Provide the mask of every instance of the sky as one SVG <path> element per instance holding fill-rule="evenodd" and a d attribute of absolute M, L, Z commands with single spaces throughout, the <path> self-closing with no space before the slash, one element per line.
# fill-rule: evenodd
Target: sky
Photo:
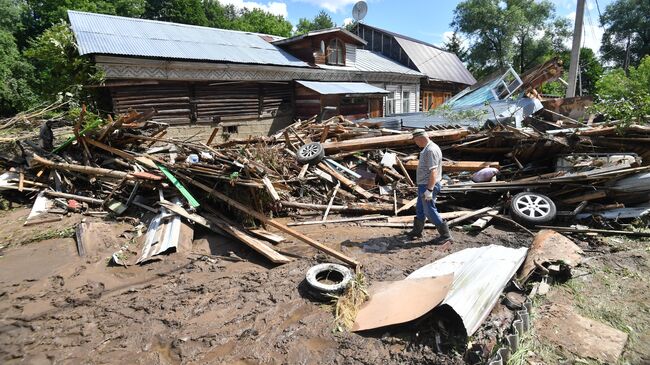
<path fill-rule="evenodd" d="M 365 0 L 368 4 L 368 13 L 363 22 L 367 24 L 395 32 L 437 45 L 441 45 L 453 32 L 449 25 L 453 17 L 453 10 L 459 1 L 447 0 Z M 255 7 L 283 16 L 295 25 L 300 18 L 312 18 L 321 10 L 327 11 L 335 22 L 340 26 L 352 20 L 352 7 L 357 0 L 274 0 L 270 1 L 262 0 L 253 1 L 237 0 L 220 0 L 221 3 L 250 8 Z M 598 12 L 595 0 L 586 0 L 583 45 L 598 52 L 603 31 L 598 22 Z M 572 30 L 575 14 L 576 0 L 551 0 L 555 5 L 557 14 L 569 18 Z M 601 12 L 615 0 L 598 0 Z M 570 48 L 571 40 L 566 43 Z"/>

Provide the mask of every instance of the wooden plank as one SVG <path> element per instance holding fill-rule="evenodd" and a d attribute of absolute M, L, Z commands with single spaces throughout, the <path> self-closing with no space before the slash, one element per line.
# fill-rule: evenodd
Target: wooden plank
<path fill-rule="evenodd" d="M 392 135 L 376 137 L 353 139 L 337 142 L 327 142 L 322 144 L 326 154 L 343 151 L 353 151 L 363 149 L 372 149 L 410 145 L 414 145 L 411 134 L 400 134 L 398 135 Z M 450 141 L 460 140 L 470 133 L 465 129 L 454 129 L 450 130 L 432 131 L 428 132 L 429 138 L 435 142 Z"/>
<path fill-rule="evenodd" d="M 279 253 L 264 243 L 255 238 L 248 235 L 232 225 L 217 218 L 213 217 L 206 218 L 197 214 L 187 212 L 184 208 L 167 201 L 161 201 L 160 205 L 169 210 L 191 221 L 201 225 L 217 233 L 222 234 L 225 232 L 242 242 L 267 258 L 274 263 L 287 263 L 292 260 Z"/>
<path fill-rule="evenodd" d="M 401 212 L 409 209 L 417 204 L 417 200 L 418 198 L 416 197 L 405 204 L 396 211 L 396 214 L 398 214 Z"/>
<path fill-rule="evenodd" d="M 388 217 L 387 220 L 388 223 L 412 223 L 413 219 L 414 219 L 415 215 L 406 215 L 408 216 Z M 438 214 L 444 219 L 452 219 L 460 217 L 464 215 L 468 214 L 468 211 L 455 211 L 453 212 L 442 212 Z"/>
<path fill-rule="evenodd" d="M 333 257 L 338 259 L 356 268 L 360 268 L 361 264 L 356 260 L 347 256 L 340 252 L 324 245 L 290 228 L 279 222 L 269 218 L 259 212 L 255 211 L 220 192 L 189 177 L 177 172 L 177 175 L 199 188 L 205 191 L 210 195 L 226 203 L 232 207 L 252 216 L 262 222 L 266 224 L 274 227 L 302 241 L 315 248 L 328 254 Z"/>
<path fill-rule="evenodd" d="M 389 216 L 383 215 L 373 215 L 369 216 L 356 217 L 337 219 L 328 220 L 312 221 L 294 222 L 286 224 L 289 226 L 298 226 L 309 225 L 322 224 L 343 223 L 360 221 L 369 220 L 373 220 L 384 219 Z"/>
<path fill-rule="evenodd" d="M 396 158 L 397 165 L 398 165 L 403 174 L 406 179 L 408 184 L 413 187 L 416 186 L 414 182 L 412 180 L 407 170 L 402 162 L 399 158 Z"/>
<path fill-rule="evenodd" d="M 480 218 L 470 225 L 470 230 L 477 231 L 479 231 L 485 228 L 491 221 L 493 217 L 494 216 L 498 214 L 498 210 L 492 210 L 488 211 L 486 216 Z"/>
<path fill-rule="evenodd" d="M 589 193 L 574 197 L 562 200 L 561 203 L 569 205 L 570 204 L 581 203 L 579 202 L 586 201 L 590 201 L 604 198 L 607 196 L 607 192 L 603 190 L 598 190 Z"/>
<path fill-rule="evenodd" d="M 107 145 L 98 141 L 86 137 L 82 137 L 87 143 L 118 156 L 123 158 L 129 161 L 134 160 L 134 156 L 121 150 L 115 148 Z"/>
<path fill-rule="evenodd" d="M 337 193 L 340 187 L 340 182 L 337 182 L 337 183 L 332 194 L 331 198 L 329 202 L 322 218 L 322 221 L 325 221 L 330 211 Z"/>
<path fill-rule="evenodd" d="M 276 201 L 280 201 L 280 197 L 279 195 L 273 186 L 270 180 L 267 176 L 262 177 L 262 181 L 266 189 L 269 193 L 275 202 Z"/>
<path fill-rule="evenodd" d="M 650 232 L 625 231 L 619 230 L 594 229 L 590 228 L 558 227 L 560 226 L 536 226 L 537 228 L 548 229 L 554 230 L 559 232 L 576 233 L 595 233 L 617 235 L 623 235 L 643 237 L 650 237 Z"/>
<path fill-rule="evenodd" d="M 209 146 L 213 141 L 216 136 L 219 129 L 219 127 L 215 127 L 212 132 L 206 144 L 207 145 Z"/>
<path fill-rule="evenodd" d="M 286 240 L 283 236 L 273 233 L 263 229 L 250 229 L 252 230 L 247 230 L 251 233 L 258 236 L 259 237 L 271 242 L 271 243 L 276 244 L 280 243 Z"/>
<path fill-rule="evenodd" d="M 448 226 L 452 226 L 459 223 L 482 214 L 490 211 L 495 209 L 492 207 L 486 207 L 472 212 L 470 212 L 460 217 L 451 220 L 447 222 Z"/>
<path fill-rule="evenodd" d="M 443 161 L 443 171 L 448 172 L 476 171 L 478 171 L 486 167 L 493 167 L 498 168 L 500 167 L 499 162 L 472 161 L 471 161 Z M 406 161 L 405 166 L 407 170 L 417 170 L 418 160 Z"/>
<path fill-rule="evenodd" d="M 349 189 L 357 193 L 366 199 L 370 199 L 373 195 L 358 185 L 353 181 L 344 176 L 328 166 L 326 163 L 321 162 L 317 165 L 321 169 L 332 176 Z"/>

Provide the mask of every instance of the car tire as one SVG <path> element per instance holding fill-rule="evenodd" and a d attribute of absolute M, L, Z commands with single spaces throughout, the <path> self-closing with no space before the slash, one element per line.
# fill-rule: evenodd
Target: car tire
<path fill-rule="evenodd" d="M 510 202 L 510 216 L 516 221 L 521 224 L 529 227 L 546 224 L 551 222 L 556 218 L 557 212 L 554 202 L 548 197 L 542 194 L 530 192 L 523 192 L 515 195 Z"/>
<path fill-rule="evenodd" d="M 327 301 L 331 300 L 336 296 L 340 294 L 345 290 L 352 279 L 352 271 L 347 267 L 337 264 L 326 263 L 313 266 L 308 270 L 305 278 L 307 285 L 309 294 L 315 299 L 321 301 Z"/>
<path fill-rule="evenodd" d="M 325 152 L 323 147 L 321 143 L 317 142 L 311 142 L 300 147 L 297 152 L 296 157 L 297 161 L 302 164 L 316 164 L 320 162 L 325 156 Z"/>

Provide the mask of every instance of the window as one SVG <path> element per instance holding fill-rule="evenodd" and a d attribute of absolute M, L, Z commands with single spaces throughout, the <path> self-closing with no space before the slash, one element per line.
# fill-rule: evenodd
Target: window
<path fill-rule="evenodd" d="M 337 39 L 334 39 L 329 42 L 327 61 L 328 64 L 337 65 L 345 65 L 344 43 Z"/>
<path fill-rule="evenodd" d="M 233 125 L 229 126 L 225 126 L 223 130 L 224 133 L 233 134 L 238 134 L 238 126 L 236 125 Z"/>
<path fill-rule="evenodd" d="M 402 98 L 402 113 L 406 113 L 410 112 L 410 91 L 403 91 Z"/>
<path fill-rule="evenodd" d="M 395 106 L 394 93 L 390 92 L 392 93 L 387 94 L 385 102 L 385 115 L 390 115 L 395 114 Z"/>

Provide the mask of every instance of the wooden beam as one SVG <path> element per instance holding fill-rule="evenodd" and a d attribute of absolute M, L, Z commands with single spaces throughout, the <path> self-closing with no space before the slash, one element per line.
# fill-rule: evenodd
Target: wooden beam
<path fill-rule="evenodd" d="M 200 215 L 188 212 L 182 207 L 167 201 L 161 201 L 160 205 L 178 215 L 209 229 L 219 234 L 225 232 L 253 249 L 267 258 L 274 263 L 284 264 L 292 260 L 274 250 L 264 243 L 255 238 L 248 235 L 234 226 L 214 217 L 210 217 L 206 218 Z"/>
<path fill-rule="evenodd" d="M 356 268 L 360 268 L 361 264 L 356 260 L 347 256 L 340 252 L 324 245 L 290 228 L 279 222 L 269 218 L 263 214 L 248 207 L 220 192 L 206 185 L 194 180 L 189 177 L 177 172 L 176 174 L 193 185 L 205 191 L 216 198 L 226 203 L 232 207 L 252 216 L 267 225 L 272 226 L 306 243 L 311 246 L 332 256 Z"/>
<path fill-rule="evenodd" d="M 354 182 L 328 166 L 326 163 L 320 162 L 318 165 L 319 168 L 327 173 L 332 176 L 349 189 L 357 193 L 366 199 L 370 199 L 374 195 L 362 188 Z"/>
<path fill-rule="evenodd" d="M 336 186 L 335 187 L 330 200 L 322 218 L 322 221 L 325 221 L 330 211 L 337 193 L 340 187 L 340 182 L 337 182 Z"/>
<path fill-rule="evenodd" d="M 448 226 L 452 226 L 466 220 L 477 216 L 495 209 L 492 207 L 486 207 L 472 212 L 470 212 L 460 217 L 451 220 L 447 222 Z"/>
<path fill-rule="evenodd" d="M 493 167 L 498 168 L 500 167 L 499 162 L 472 161 L 471 161 L 443 161 L 443 171 L 448 172 L 476 171 L 478 171 L 486 167 Z M 418 160 L 406 161 L 405 166 L 407 170 L 417 170 Z"/>
<path fill-rule="evenodd" d="M 604 198 L 607 196 L 607 192 L 603 190 L 598 190 L 589 193 L 574 197 L 562 200 L 561 203 L 569 205 L 570 204 L 581 203 L 579 202 L 595 200 Z"/>
<path fill-rule="evenodd" d="M 262 181 L 267 190 L 275 202 L 276 201 L 280 201 L 280 197 L 279 195 L 273 186 L 270 180 L 267 176 L 262 177 Z"/>
<path fill-rule="evenodd" d="M 399 158 L 396 158 L 396 160 L 397 164 L 404 175 L 404 176 L 406 179 L 408 184 L 413 187 L 416 186 L 412 179 L 411 178 L 407 170 L 402 162 Z"/>
<path fill-rule="evenodd" d="M 322 145 L 325 150 L 326 154 L 344 151 L 354 151 L 364 149 L 371 149 L 402 146 L 407 145 L 414 145 L 411 134 L 398 134 L 385 136 L 364 138 L 354 139 L 337 142 L 327 142 Z M 464 129 L 453 129 L 449 130 L 428 131 L 429 138 L 435 142 L 452 141 L 460 140 L 469 134 L 468 130 Z"/>

